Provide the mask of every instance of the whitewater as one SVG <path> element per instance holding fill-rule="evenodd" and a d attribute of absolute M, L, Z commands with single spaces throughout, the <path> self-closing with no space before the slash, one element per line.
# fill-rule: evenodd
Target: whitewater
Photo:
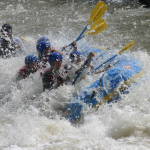
<path fill-rule="evenodd" d="M 7 150 L 73 150 L 77 149 L 86 150 L 150 150 L 150 62 L 150 51 L 149 47 L 150 37 L 150 9 L 145 8 L 137 4 L 129 3 L 124 3 L 121 1 L 106 1 L 107 10 L 102 17 L 106 20 L 108 26 L 106 30 L 94 35 L 86 36 L 77 43 L 78 49 L 81 53 L 85 46 L 98 46 L 102 48 L 109 48 L 112 52 L 117 53 L 126 45 L 134 39 L 135 43 L 130 51 L 128 50 L 122 53 L 127 56 L 131 56 L 140 62 L 145 72 L 141 79 L 130 87 L 129 94 L 123 95 L 118 103 L 107 104 L 103 104 L 96 112 L 94 108 L 88 109 L 84 114 L 82 121 L 73 124 L 61 116 L 61 112 L 59 108 L 60 104 L 70 102 L 78 93 L 81 89 L 88 86 L 95 81 L 91 75 L 74 86 L 70 85 L 61 86 L 57 89 L 43 92 L 42 79 L 38 72 L 25 79 L 18 82 L 15 81 L 15 76 L 17 72 L 24 64 L 24 59 L 26 55 L 22 54 L 16 57 L 12 57 L 8 59 L 0 59 L 0 150 Z M 54 1 L 42 0 L 38 1 L 34 0 L 18 0 L 4 1 L 0 0 L 0 5 L 0 24 L 7 22 L 13 26 L 13 35 L 18 37 L 23 36 L 29 41 L 22 40 L 26 48 L 28 54 L 33 54 L 37 55 L 36 46 L 36 42 L 40 37 L 45 36 L 49 38 L 52 45 L 59 50 L 64 46 L 70 43 L 77 38 L 89 21 L 90 14 L 97 2 L 88 0 L 82 1 L 74 0 Z"/>

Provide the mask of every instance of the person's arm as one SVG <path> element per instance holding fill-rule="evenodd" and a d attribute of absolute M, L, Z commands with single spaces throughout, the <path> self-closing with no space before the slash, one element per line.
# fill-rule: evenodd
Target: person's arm
<path fill-rule="evenodd" d="M 71 44 L 73 47 L 74 48 L 73 51 L 77 51 L 77 45 L 76 41 L 73 41 Z"/>
<path fill-rule="evenodd" d="M 17 73 L 15 78 L 17 82 L 18 81 L 26 78 L 30 73 L 26 68 L 24 65 Z"/>
<path fill-rule="evenodd" d="M 57 50 L 53 47 L 51 47 L 51 52 L 49 53 L 56 52 L 57 52 L 61 54 L 62 55 L 64 54 L 62 52 Z"/>
<path fill-rule="evenodd" d="M 25 47 L 23 43 L 20 38 L 16 37 L 13 37 L 13 41 L 15 42 L 15 48 L 19 49 L 26 54 L 27 52 Z"/>
<path fill-rule="evenodd" d="M 71 44 L 72 48 L 73 46 L 73 51 L 77 51 L 77 45 L 76 41 L 73 41 Z M 67 48 L 67 45 L 63 47 L 63 49 Z"/>
<path fill-rule="evenodd" d="M 43 74 L 42 77 L 43 87 L 43 91 L 48 90 L 52 90 L 53 88 L 51 84 L 50 75 L 49 77 L 49 72 L 47 72 Z"/>
<path fill-rule="evenodd" d="M 18 72 L 15 77 L 15 81 L 19 81 L 25 78 Z"/>
<path fill-rule="evenodd" d="M 56 50 L 56 52 L 60 53 L 62 55 L 64 54 L 60 51 Z"/>
<path fill-rule="evenodd" d="M 20 49 L 21 51 L 21 46 L 19 44 L 15 43 L 14 47 L 16 48 L 14 49 Z"/>
<path fill-rule="evenodd" d="M 43 91 L 47 90 L 45 89 L 50 89 L 50 81 L 49 77 L 47 73 L 44 73 L 42 77 L 43 87 Z"/>
<path fill-rule="evenodd" d="M 110 64 L 102 70 L 98 71 L 95 71 L 94 74 L 98 74 L 107 70 L 111 67 L 113 66 Z"/>
<path fill-rule="evenodd" d="M 94 68 L 93 65 L 90 65 L 91 70 L 95 69 Z"/>

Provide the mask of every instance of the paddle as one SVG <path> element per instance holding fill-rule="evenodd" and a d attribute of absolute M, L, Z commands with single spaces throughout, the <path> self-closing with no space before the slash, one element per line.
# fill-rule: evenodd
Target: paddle
<path fill-rule="evenodd" d="M 93 56 L 90 56 L 87 61 L 86 61 L 84 65 L 78 74 L 75 79 L 72 83 L 72 85 L 74 85 L 76 81 L 86 66 L 89 62 Z"/>
<path fill-rule="evenodd" d="M 98 25 L 97 26 L 97 22 L 96 21 L 92 27 L 91 25 L 91 29 L 93 30 L 89 30 L 85 35 L 89 34 L 87 35 L 93 35 L 98 33 L 106 29 L 107 27 L 107 25 L 104 19 L 102 18 L 99 19 L 104 21 L 102 22 L 101 20 L 102 23 Z M 73 80 L 72 85 L 74 85 L 76 81 L 84 69 L 85 67 L 91 59 L 92 57 L 88 59 L 82 68 L 79 73 L 76 77 L 74 81 Z M 81 37 L 82 38 L 84 35 Z"/>
<path fill-rule="evenodd" d="M 90 72 L 90 74 L 94 72 L 101 67 L 101 66 L 110 61 L 120 54 L 124 51 L 128 49 L 130 50 L 132 47 L 135 41 L 134 39 L 133 41 L 128 44 L 120 51 L 115 55 L 109 59 L 104 62 L 104 63 L 100 65 L 96 68 Z M 90 57 L 82 68 L 80 72 L 78 74 L 75 79 L 72 83 L 72 85 L 74 85 L 76 81 L 82 72 L 86 65 L 87 65 L 91 58 Z"/>
<path fill-rule="evenodd" d="M 107 8 L 106 4 L 102 1 L 98 2 L 96 6 L 94 8 L 91 13 L 90 19 L 88 24 L 84 29 L 76 40 L 77 42 L 79 38 L 80 40 L 80 38 L 83 34 L 87 28 L 87 26 L 91 24 L 92 23 L 96 22 L 96 21 L 100 19 L 98 18 L 102 18 L 101 17 L 107 9 Z"/>
<path fill-rule="evenodd" d="M 77 39 L 79 40 L 85 36 L 86 35 L 94 35 L 99 33 L 100 32 L 101 32 L 107 28 L 107 24 L 105 20 L 102 18 L 101 18 L 92 24 L 90 29 L 88 29 L 88 30 L 84 35 L 80 36 L 81 37 Z"/>
<path fill-rule="evenodd" d="M 77 41 L 81 39 L 83 36 L 84 38 L 83 34 L 87 29 L 88 25 L 90 25 L 90 24 L 95 22 L 98 21 L 99 22 L 100 21 L 99 18 L 101 18 L 101 17 L 107 9 L 107 8 L 106 4 L 102 1 L 98 2 L 96 6 L 94 8 L 91 13 L 90 19 L 88 24 L 83 30 L 76 40 L 74 41 Z M 65 46 L 67 47 L 71 46 L 71 44 L 67 45 L 69 46 Z M 62 49 L 62 50 L 63 51 L 65 48 Z"/>
<path fill-rule="evenodd" d="M 20 36 L 20 39 L 21 37 L 24 41 L 29 42 L 29 40 L 24 37 Z"/>
<path fill-rule="evenodd" d="M 120 54 L 124 51 L 128 49 L 130 50 L 132 47 L 135 41 L 134 39 L 133 41 L 128 44 L 120 51 L 115 55 L 109 59 L 107 60 L 96 68 L 90 72 L 90 74 L 94 72 L 101 67 L 101 66 L 110 61 Z"/>
<path fill-rule="evenodd" d="M 100 32 L 101 32 L 107 28 L 107 24 L 105 20 L 102 18 L 100 18 L 100 19 L 96 21 L 96 22 L 92 24 L 90 29 L 88 29 L 88 31 L 83 35 L 79 37 L 75 40 L 76 42 L 82 38 L 86 35 L 94 35 L 99 33 Z M 69 46 L 65 46 L 67 47 L 71 46 L 71 44 L 67 45 Z M 62 49 L 62 50 L 63 51 L 65 48 Z"/>

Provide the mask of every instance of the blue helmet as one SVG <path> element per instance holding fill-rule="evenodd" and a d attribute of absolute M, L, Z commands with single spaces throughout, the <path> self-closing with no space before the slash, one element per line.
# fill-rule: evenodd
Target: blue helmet
<path fill-rule="evenodd" d="M 50 43 L 46 41 L 41 41 L 43 42 L 38 43 L 36 46 L 38 52 L 42 55 L 44 54 L 44 50 L 48 47 L 52 45 Z"/>
<path fill-rule="evenodd" d="M 39 38 L 36 44 L 36 45 L 43 41 L 48 41 L 49 43 L 49 39 L 46 37 L 42 37 L 40 38 Z"/>
<path fill-rule="evenodd" d="M 70 53 L 70 59 L 72 59 L 76 56 L 80 56 L 81 54 L 81 52 L 77 51 L 72 51 L 74 52 Z"/>
<path fill-rule="evenodd" d="M 25 57 L 25 63 L 28 69 L 28 64 L 33 62 L 37 62 L 38 58 L 34 55 L 29 55 Z"/>
<path fill-rule="evenodd" d="M 54 52 L 50 54 L 49 57 L 49 62 L 52 68 L 53 64 L 54 59 L 55 60 L 59 60 L 58 61 L 63 59 L 62 55 L 61 54 L 57 52 Z"/>

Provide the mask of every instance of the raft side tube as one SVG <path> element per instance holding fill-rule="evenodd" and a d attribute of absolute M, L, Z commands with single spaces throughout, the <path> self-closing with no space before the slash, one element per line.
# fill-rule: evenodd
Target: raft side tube
<path fill-rule="evenodd" d="M 77 95 L 67 107 L 66 105 L 65 111 L 69 109 L 69 112 L 65 118 L 71 121 L 72 123 L 78 120 L 83 114 L 84 108 L 85 110 L 85 105 L 91 107 L 96 107 L 97 110 L 101 104 L 104 103 L 108 103 L 119 100 L 121 94 L 126 94 L 129 92 L 129 88 L 131 84 L 139 80 L 144 73 L 142 69 L 142 67 L 134 58 L 121 56 L 119 55 L 117 59 L 118 60 L 119 60 L 115 65 L 110 68 L 103 74 L 101 78 L 98 79 L 92 84 L 88 87 L 82 90 L 81 90 L 80 94 Z"/>

